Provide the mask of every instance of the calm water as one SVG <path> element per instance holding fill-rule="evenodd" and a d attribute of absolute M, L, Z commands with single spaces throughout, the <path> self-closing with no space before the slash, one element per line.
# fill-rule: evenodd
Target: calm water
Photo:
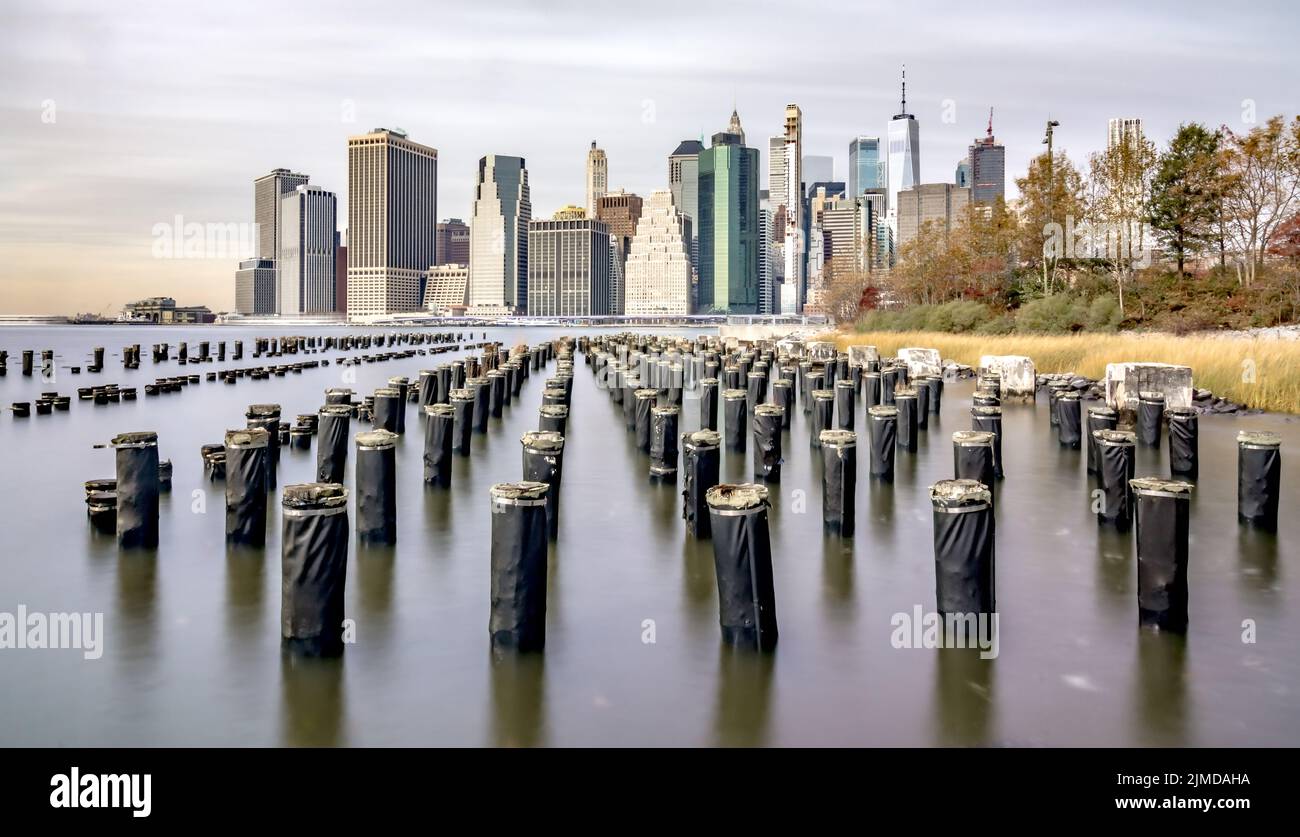
<path fill-rule="evenodd" d="M 950 432 L 969 428 L 970 382 L 950 385 L 916 456 L 900 452 L 894 485 L 870 484 L 860 464 L 858 537 L 844 542 L 822 537 L 819 462 L 810 455 L 806 416 L 797 410 L 771 518 L 780 643 L 771 656 L 727 653 L 720 645 L 711 545 L 685 537 L 677 488 L 653 485 L 617 410 L 577 356 L 559 539 L 552 553 L 545 657 L 494 664 L 489 651 L 488 486 L 520 477 L 520 434 L 536 427 L 543 378 L 536 375 L 467 459 L 456 459 L 452 491 L 426 491 L 421 480 L 421 420 L 413 405 L 399 450 L 399 545 L 393 550 L 351 549 L 346 606 L 359 634 L 340 661 L 290 661 L 280 651 L 279 505 L 273 502 L 265 552 L 226 553 L 222 486 L 205 480 L 198 448 L 238 426 L 249 403 L 279 402 L 285 421 L 319 407 L 326 387 L 348 385 L 361 394 L 457 356 L 441 355 L 362 365 L 347 385 L 337 365 L 270 380 L 195 384 L 178 393 L 100 407 L 74 399 L 70 412 L 19 420 L 0 413 L 0 522 L 0 610 L 103 612 L 106 636 L 103 658 L 86 661 L 80 651 L 0 650 L 0 745 L 701 745 L 1300 745 L 1300 526 L 1293 497 L 1300 488 L 1300 423 L 1284 416 L 1201 417 L 1201 475 L 1193 501 L 1189 631 L 1185 638 L 1138 632 L 1133 538 L 1097 528 L 1081 451 L 1060 450 L 1049 431 L 1045 405 L 1005 407 L 1006 480 L 998 489 L 997 595 L 1001 654 L 990 662 L 964 651 L 896 650 L 890 645 L 892 615 L 935 604 L 929 484 L 952 475 Z M 148 360 L 151 342 L 243 339 L 250 354 L 253 331 L 234 328 L 0 328 L 0 346 L 12 353 L 0 403 L 106 382 L 139 386 L 180 368 Z M 155 430 L 175 467 L 173 491 L 163 496 L 158 552 L 119 554 L 112 536 L 94 535 L 85 518 L 82 481 L 114 475 L 113 452 L 91 446 L 133 430 Z M 1235 514 L 1236 431 L 1270 429 L 1284 436 L 1283 519 L 1276 539 L 1239 529 Z M 19 375 L 20 349 L 55 348 L 60 366 L 85 363 L 94 344 L 110 348 L 104 373 L 73 376 L 61 367 L 54 386 Z M 283 450 L 279 485 L 312 480 L 315 453 Z M 545 329 L 496 329 L 488 339 L 535 343 L 562 333 Z M 1166 452 L 1139 448 L 1138 473 L 1167 474 Z M 748 481 L 750 460 L 724 451 L 723 479 Z M 120 347 L 137 341 L 145 347 L 140 370 L 122 371 Z M 697 402 L 686 402 L 682 430 L 698 428 Z M 1256 624 L 1257 643 L 1242 643 L 1242 622 Z M 227 364 L 186 365 L 186 373 L 217 370 Z M 654 643 L 643 642 L 643 620 L 654 622 Z"/>

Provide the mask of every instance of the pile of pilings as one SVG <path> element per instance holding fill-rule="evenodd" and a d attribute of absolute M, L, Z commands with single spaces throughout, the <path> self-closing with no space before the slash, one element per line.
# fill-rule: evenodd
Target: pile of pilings
<path fill-rule="evenodd" d="M 719 598 L 719 623 L 724 643 L 767 651 L 778 637 L 768 511 L 785 461 L 803 446 L 790 444 L 791 414 L 802 409 L 809 430 L 807 450 L 820 460 L 822 521 L 826 532 L 845 539 L 856 536 L 859 411 L 863 412 L 868 477 L 890 492 L 898 457 L 914 456 L 941 410 L 945 380 L 921 363 L 865 355 L 857 363 L 828 343 L 725 343 L 717 337 L 609 334 L 507 349 L 495 343 L 476 344 L 476 354 L 397 377 L 359 400 L 351 389 L 329 389 L 319 410 L 284 423 L 279 404 L 251 404 L 242 427 L 200 450 L 207 477 L 225 482 L 227 541 L 254 548 L 264 546 L 269 492 L 275 489 L 280 447 L 317 451 L 317 482 L 282 489 L 283 638 L 286 648 L 322 655 L 341 651 L 341 612 L 350 524 L 348 498 L 355 494 L 356 536 L 361 544 L 393 545 L 397 539 L 397 446 L 408 427 L 409 404 L 417 404 L 423 433 L 423 479 L 432 488 L 453 487 L 456 458 L 466 456 L 492 423 L 519 401 L 524 382 L 554 361 L 556 369 L 542 381 L 536 431 L 523 434 L 520 476 L 491 488 L 491 648 L 532 652 L 544 648 L 548 546 L 561 541 L 560 502 L 567 426 L 573 397 L 575 355 L 579 354 L 643 458 L 645 479 L 682 489 L 682 517 L 690 537 L 711 540 Z M 1085 414 L 1077 391 L 1047 383 L 1048 420 L 1062 448 L 1086 453 L 1087 472 L 1096 478 L 1098 523 L 1122 527 L 1136 523 L 1139 625 L 1177 632 L 1186 630 L 1189 498 L 1197 471 L 1198 436 L 1195 412 L 1167 407 L 1162 393 L 1140 393 L 1134 429 L 1121 429 L 1116 410 L 1094 405 Z M 979 375 L 969 406 L 970 429 L 953 432 L 953 477 L 930 485 L 937 609 L 941 614 L 971 617 L 996 613 L 995 556 L 998 487 L 1013 472 L 1002 459 L 1002 380 L 994 372 Z M 115 437 L 117 480 L 86 483 L 88 514 L 98 529 L 111 519 L 123 548 L 157 542 L 158 438 L 146 432 Z M 1280 440 L 1275 434 L 1247 431 L 1238 436 L 1238 516 L 1244 525 L 1276 528 L 1280 485 Z M 1168 438 L 1170 476 L 1135 476 L 1135 445 L 1160 446 Z M 748 457 L 752 437 L 752 483 L 722 484 L 720 462 L 723 449 Z M 683 432 L 681 417 L 688 404 L 699 411 L 699 430 Z M 351 358 L 352 363 L 417 356 L 405 350 Z M 267 344 L 258 351 L 291 353 L 315 348 Z M 352 485 L 344 486 L 348 455 L 355 456 Z M 354 435 L 352 420 L 370 424 Z"/>
<path fill-rule="evenodd" d="M 573 377 L 572 342 L 563 340 L 506 349 L 497 343 L 477 343 L 480 353 L 420 371 L 416 379 L 395 375 L 371 397 L 358 401 L 350 388 L 329 388 L 317 413 L 296 415 L 294 424 L 282 421 L 280 404 L 250 404 L 243 427 L 227 431 L 221 443 L 204 444 L 200 451 L 207 480 L 224 483 L 227 543 L 245 549 L 265 546 L 269 496 L 275 491 L 281 448 L 308 450 L 316 439 L 317 482 L 282 488 L 282 638 L 285 648 L 302 654 L 335 654 L 342 651 L 342 607 L 350 536 L 348 497 L 355 496 L 357 541 L 369 545 L 394 545 L 397 540 L 396 442 L 406 431 L 409 405 L 417 405 L 424 427 L 424 481 L 433 487 L 451 487 L 454 457 L 469 456 L 475 435 L 487 440 L 489 425 L 519 400 L 526 380 L 555 361 L 555 376 L 546 380 L 538 431 L 523 436 L 522 485 L 531 486 L 524 493 L 542 500 L 536 506 L 498 486 L 492 490 L 493 528 L 517 529 L 519 537 L 493 537 L 492 569 L 494 594 L 491 627 L 493 647 L 540 648 L 544 640 L 547 544 L 558 537 L 558 508 L 564 436 L 552 427 L 566 419 Z M 110 442 L 116 457 L 116 477 L 85 482 L 88 519 L 96 531 L 115 533 L 121 549 L 158 547 L 158 493 L 170 488 L 171 462 L 159 462 L 156 432 L 121 433 Z M 354 359 L 358 362 L 415 357 L 417 351 L 407 350 Z M 350 443 L 355 457 L 352 486 L 344 486 Z M 371 428 L 352 433 L 352 420 L 369 422 Z M 454 350 L 452 345 L 436 345 L 428 354 Z M 287 347 L 266 345 L 267 354 Z"/>

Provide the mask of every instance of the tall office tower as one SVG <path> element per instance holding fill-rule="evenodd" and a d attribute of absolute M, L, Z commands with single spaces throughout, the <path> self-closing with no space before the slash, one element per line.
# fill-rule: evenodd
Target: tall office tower
<path fill-rule="evenodd" d="M 645 205 L 627 254 L 625 309 L 627 315 L 647 316 L 660 315 L 687 315 L 691 313 L 691 267 L 689 249 L 691 234 L 689 217 L 678 212 L 670 191 L 659 190 L 652 193 Z"/>
<path fill-rule="evenodd" d="M 611 246 L 607 226 L 594 218 L 574 218 L 567 212 L 564 217 L 546 221 L 531 221 L 528 226 L 528 261 L 527 310 L 530 316 L 597 316 L 608 315 Z"/>
<path fill-rule="evenodd" d="M 278 266 L 277 313 L 283 316 L 334 313 L 336 301 L 336 231 L 337 201 L 334 193 L 309 185 L 300 185 L 294 192 L 284 197 L 281 201 L 279 242 L 282 258 Z"/>
<path fill-rule="evenodd" d="M 787 104 L 785 115 L 785 136 L 786 198 L 784 202 L 786 220 L 783 251 L 785 262 L 783 274 L 786 285 L 793 284 L 796 297 L 795 312 L 801 311 L 806 295 L 806 235 L 803 200 L 804 194 L 802 164 L 802 117 L 800 108 L 795 104 Z"/>
<path fill-rule="evenodd" d="M 475 201 L 470 222 L 471 240 L 469 290 L 469 314 L 502 316 L 511 313 L 526 314 L 528 275 L 528 225 L 531 219 L 531 202 L 525 158 L 489 154 L 479 160 Z"/>
<path fill-rule="evenodd" d="M 850 142 L 849 151 L 848 197 L 855 198 L 869 189 L 879 189 L 884 190 L 887 186 L 887 168 L 879 137 L 869 136 L 859 136 Z"/>
<path fill-rule="evenodd" d="M 906 100 L 905 67 L 903 74 L 901 110 L 891 120 L 888 126 L 888 151 L 887 164 L 889 213 L 897 215 L 898 197 L 900 192 L 917 184 L 920 176 L 919 151 L 919 125 L 913 114 L 907 113 Z"/>
<path fill-rule="evenodd" d="M 297 187 L 309 183 L 308 175 L 291 172 L 283 168 L 276 168 L 266 175 L 255 179 L 255 222 L 257 226 L 258 248 L 255 258 L 277 260 L 279 256 L 278 238 L 280 226 L 279 219 L 282 198 L 286 195 L 293 193 Z"/>
<path fill-rule="evenodd" d="M 347 251 L 346 240 L 342 232 L 336 232 L 336 249 L 335 276 L 336 280 L 335 291 L 335 313 L 346 315 L 347 309 L 346 305 L 347 297 Z"/>
<path fill-rule="evenodd" d="M 737 111 L 734 107 L 730 118 L 727 132 L 735 135 L 739 137 L 739 144 L 745 147 L 745 134 Z"/>
<path fill-rule="evenodd" d="M 916 186 L 900 193 L 897 222 L 899 227 L 898 246 L 902 248 L 916 237 L 923 225 L 929 222 L 937 223 L 943 231 L 950 232 L 970 203 L 971 189 L 960 188 L 950 183 L 917 184 Z"/>
<path fill-rule="evenodd" d="M 887 220 L 887 196 L 885 188 L 869 189 L 856 198 L 856 208 L 858 216 L 856 227 L 861 238 L 857 243 L 857 247 L 864 255 L 864 267 L 869 270 L 885 270 L 893 266 L 894 253 L 892 228 Z"/>
<path fill-rule="evenodd" d="M 971 171 L 970 156 L 959 161 L 956 167 L 954 177 L 954 184 L 959 187 L 963 188 L 967 188 L 971 186 Z"/>
<path fill-rule="evenodd" d="M 673 202 L 679 213 L 689 218 L 694 230 L 698 231 L 698 156 L 705 148 L 699 140 L 683 140 L 669 158 L 669 181 Z M 695 232 L 690 244 L 692 268 L 698 271 L 698 232 Z"/>
<path fill-rule="evenodd" d="M 758 313 L 762 315 L 770 315 L 778 312 L 779 304 L 775 273 L 772 263 L 772 250 L 771 233 L 772 215 L 770 207 L 765 205 L 766 201 L 760 199 L 758 256 L 759 268 L 759 292 Z"/>
<path fill-rule="evenodd" d="M 470 250 L 470 227 L 458 218 L 452 218 L 439 223 L 436 230 L 437 246 L 437 264 L 451 264 L 468 265 Z"/>
<path fill-rule="evenodd" d="M 619 190 L 607 193 L 598 199 L 595 217 L 605 223 L 618 257 L 612 271 L 610 288 L 611 294 L 609 314 L 621 314 L 624 310 L 625 288 L 623 284 L 624 266 L 631 240 L 635 234 L 643 209 L 643 201 L 640 196 Z"/>
<path fill-rule="evenodd" d="M 448 263 L 429 267 L 425 296 L 425 308 L 429 311 L 445 315 L 454 315 L 465 312 L 466 307 L 469 273 L 467 265 Z"/>
<path fill-rule="evenodd" d="M 377 315 L 418 309 L 422 278 L 429 265 L 436 263 L 437 190 L 437 150 L 411 141 L 403 131 L 382 128 L 348 139 L 348 221 L 349 225 L 348 316 Z"/>
<path fill-rule="evenodd" d="M 810 184 L 820 182 L 828 182 L 834 180 L 834 157 L 821 155 L 807 155 L 802 158 L 802 176 L 804 184 Z"/>
<path fill-rule="evenodd" d="M 857 201 L 841 196 L 826 202 L 820 212 L 818 226 L 821 231 L 823 249 L 822 253 L 823 263 L 830 266 L 830 273 L 845 270 L 865 269 L 866 261 L 862 246 L 866 239 L 859 228 L 860 218 Z"/>
<path fill-rule="evenodd" d="M 968 151 L 970 180 L 969 184 L 958 183 L 959 186 L 969 185 L 971 189 L 971 199 L 973 203 L 985 206 L 992 206 L 998 198 L 1005 198 L 1005 147 L 996 141 L 993 134 L 992 117 L 991 108 L 985 137 L 974 140 Z"/>
<path fill-rule="evenodd" d="M 236 275 L 235 310 L 241 315 L 272 315 L 276 313 L 276 273 L 274 259 L 252 258 L 240 262 Z"/>
<path fill-rule="evenodd" d="M 1108 125 L 1108 139 L 1107 146 L 1108 150 L 1123 141 L 1134 142 L 1139 141 L 1143 136 L 1141 118 L 1110 118 Z"/>
<path fill-rule="evenodd" d="M 712 136 L 712 146 L 699 155 L 700 262 L 698 288 L 698 306 L 701 313 L 756 314 L 758 306 L 758 252 L 759 216 L 758 193 L 758 150 L 743 146 L 739 133 L 723 132 Z"/>
<path fill-rule="evenodd" d="M 586 210 L 589 217 L 595 218 L 598 199 L 607 192 L 608 182 L 608 167 L 607 158 L 604 150 L 598 148 L 596 142 L 592 141 L 587 157 L 586 172 Z"/>
<path fill-rule="evenodd" d="M 819 223 L 820 214 L 827 203 L 842 198 L 846 197 L 846 186 L 843 182 L 835 181 L 828 182 L 813 182 L 808 185 L 808 194 L 805 204 L 805 210 L 812 224 Z"/>

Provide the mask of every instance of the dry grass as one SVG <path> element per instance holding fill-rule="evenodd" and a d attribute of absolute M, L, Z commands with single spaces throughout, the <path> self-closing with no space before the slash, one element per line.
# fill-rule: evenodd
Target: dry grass
<path fill-rule="evenodd" d="M 975 367 L 983 354 L 1030 356 L 1039 372 L 1074 372 L 1092 378 L 1103 378 L 1107 362 L 1163 362 L 1191 366 L 1195 386 L 1236 402 L 1272 411 L 1300 413 L 1300 341 L 1259 340 L 1206 337 L 1148 336 L 1119 334 L 987 336 L 921 332 L 866 332 L 840 331 L 833 337 L 841 349 L 851 345 L 875 345 L 883 355 L 893 356 L 900 347 L 923 347 L 939 349 L 942 357 Z"/>

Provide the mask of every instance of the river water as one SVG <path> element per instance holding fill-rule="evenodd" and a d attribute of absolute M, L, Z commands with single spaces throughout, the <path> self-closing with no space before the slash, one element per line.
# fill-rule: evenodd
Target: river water
<path fill-rule="evenodd" d="M 1300 526 L 1293 497 L 1300 484 L 1300 422 L 1288 416 L 1201 417 L 1201 472 L 1192 500 L 1189 632 L 1183 637 L 1138 631 L 1134 539 L 1096 526 L 1082 452 L 1059 449 L 1049 429 L 1045 404 L 1005 407 L 1005 481 L 997 488 L 998 657 L 984 661 L 973 651 L 894 648 L 892 618 L 935 603 L 929 484 L 952 475 L 951 432 L 969 428 L 970 382 L 952 383 L 915 456 L 899 451 L 895 483 L 872 483 L 860 462 L 857 537 L 843 541 L 822 535 L 819 460 L 810 452 L 808 416 L 796 409 L 770 517 L 780 644 L 771 655 L 729 652 L 721 646 L 711 545 L 685 536 L 678 487 L 655 485 L 615 406 L 577 355 L 558 542 L 551 551 L 547 646 L 543 655 L 495 662 L 489 651 L 489 485 L 520 478 L 520 435 L 535 428 L 544 375 L 526 380 L 521 396 L 455 466 L 451 491 L 427 490 L 422 483 L 419 409 L 412 405 L 398 455 L 398 546 L 350 550 L 345 608 L 357 635 L 340 660 L 292 660 L 280 650 L 280 505 L 273 501 L 265 551 L 228 552 L 224 542 L 223 487 L 205 480 L 198 448 L 243 425 L 248 403 L 280 402 L 284 421 L 319 408 L 325 387 L 349 385 L 360 394 L 462 355 L 438 355 L 354 366 L 355 382 L 337 365 L 232 386 L 207 382 L 146 399 L 143 384 L 180 371 L 176 361 L 153 365 L 147 347 L 159 341 L 250 340 L 266 328 L 0 327 L 0 347 L 10 351 L 9 375 L 0 381 L 3 405 L 55 389 L 75 397 L 70 412 L 19 419 L 0 412 L 0 611 L 104 613 L 104 655 L 90 661 L 78 650 L 0 649 L 0 745 L 1084 745 L 1300 745 Z M 174 462 L 173 490 L 162 498 L 158 551 L 119 553 L 113 537 L 93 533 L 85 518 L 82 482 L 114 475 L 113 451 L 92 448 L 122 431 L 157 430 L 161 456 Z M 1235 508 L 1236 432 L 1249 427 L 1283 434 L 1283 513 L 1276 538 L 1238 527 Z M 76 387 L 109 382 L 141 388 L 140 400 L 98 407 L 75 399 Z M 54 348 L 59 364 L 54 385 L 19 375 L 19 351 Z M 312 480 L 315 452 L 283 450 L 279 485 Z M 487 329 L 487 339 L 534 344 L 577 329 Z M 1167 475 L 1167 451 L 1138 448 L 1138 474 Z M 751 453 L 723 455 L 723 480 L 749 481 Z M 321 357 L 252 358 L 184 367 L 187 373 Z M 109 349 L 104 372 L 69 374 L 97 344 Z M 122 370 L 121 347 L 143 344 L 141 369 Z M 698 428 L 698 402 L 686 400 L 681 429 Z M 325 328 L 292 333 L 341 334 Z"/>

